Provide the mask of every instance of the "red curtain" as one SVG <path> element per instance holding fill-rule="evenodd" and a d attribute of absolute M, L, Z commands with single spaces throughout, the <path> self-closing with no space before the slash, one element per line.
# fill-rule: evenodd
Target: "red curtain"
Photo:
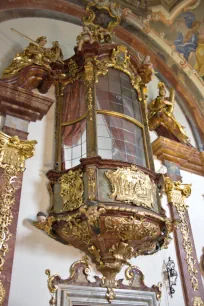
<path fill-rule="evenodd" d="M 68 84 L 65 89 L 64 92 L 63 112 L 62 115 L 62 123 L 68 122 L 77 119 L 82 116 L 85 112 L 86 111 L 85 98 L 85 86 L 83 82 L 81 81 L 76 81 L 72 84 Z M 71 146 L 75 144 L 80 137 L 83 132 L 85 129 L 86 122 L 82 121 L 70 126 L 63 127 L 62 132 L 62 136 L 63 144 L 69 146 Z"/>

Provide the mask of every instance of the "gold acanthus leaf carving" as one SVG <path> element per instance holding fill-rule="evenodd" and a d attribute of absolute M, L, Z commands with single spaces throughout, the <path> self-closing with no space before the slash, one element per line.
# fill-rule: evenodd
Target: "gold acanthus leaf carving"
<path fill-rule="evenodd" d="M 55 220 L 55 217 L 51 216 L 46 218 L 45 222 L 39 221 L 33 221 L 33 225 L 37 228 L 44 231 L 45 232 L 52 238 L 56 238 L 55 237 L 52 233 L 52 225 Z"/>
<path fill-rule="evenodd" d="M 202 299 L 200 298 L 202 297 L 195 297 L 194 299 L 193 306 L 204 306 L 204 303 Z"/>
<path fill-rule="evenodd" d="M 62 230 L 63 235 L 64 235 L 69 238 L 74 239 L 74 237 L 76 237 L 83 242 L 88 245 L 90 245 L 90 237 L 89 226 L 87 222 L 86 221 L 80 222 L 82 221 L 72 220 L 65 225 Z"/>
<path fill-rule="evenodd" d="M 69 172 L 63 175 L 62 176 L 59 181 L 61 185 L 61 189 L 60 194 L 62 198 L 62 211 L 72 211 L 80 207 L 83 203 L 83 195 L 84 191 L 83 178 L 83 174 L 80 169 L 75 171 L 69 170 Z"/>
<path fill-rule="evenodd" d="M 128 240 L 140 240 L 148 237 L 149 238 L 154 238 L 156 237 L 161 233 L 159 225 L 152 223 L 145 219 L 137 220 L 136 218 L 132 217 L 124 218 L 126 217 L 106 217 L 105 220 L 105 227 L 108 233 L 109 232 L 113 232 L 119 236 L 123 241 Z"/>
<path fill-rule="evenodd" d="M 4 301 L 6 296 L 6 292 L 1 281 L 0 282 L 0 305 L 2 305 Z"/>
<path fill-rule="evenodd" d="M 153 208 L 156 189 L 155 184 L 151 180 L 148 175 L 139 170 L 134 166 L 126 168 L 119 168 L 115 171 L 109 170 L 104 173 L 109 179 L 111 183 L 112 189 L 112 193 L 110 196 L 110 198 L 120 201 L 123 201 L 127 203 L 131 203 L 137 206 L 141 206 L 147 208 Z"/>
<path fill-rule="evenodd" d="M 196 261 L 194 258 L 193 246 L 190 234 L 188 223 L 186 219 L 186 216 L 187 206 L 185 202 L 185 199 L 190 196 L 191 192 L 191 185 L 189 184 L 183 184 L 180 182 L 176 182 L 172 181 L 169 177 L 165 177 L 165 190 L 167 194 L 168 200 L 168 202 L 172 204 L 176 209 L 179 215 L 180 220 L 180 230 L 182 235 L 183 241 L 183 247 L 185 251 L 186 255 L 185 259 L 188 267 L 188 271 L 193 290 L 195 291 L 199 289 L 199 286 L 197 277 L 198 271 L 196 267 Z"/>
<path fill-rule="evenodd" d="M 32 157 L 34 154 L 36 141 L 30 141 L 20 140 L 18 136 L 13 136 L 11 137 L 1 132 L 0 133 L 0 167 L 3 168 L 9 165 L 10 165 L 15 168 L 16 173 L 19 172 L 23 172 L 25 169 L 25 160 Z"/>
<path fill-rule="evenodd" d="M 1 132 L 0 133 L 0 166 L 3 170 L 1 175 L 0 196 L 0 271 L 2 271 L 5 260 L 5 256 L 9 249 L 8 245 L 8 241 L 11 235 L 9 231 L 9 226 L 11 225 L 13 217 L 12 210 L 15 203 L 15 194 L 16 190 L 20 187 L 20 181 L 18 177 L 18 173 L 25 171 L 25 160 L 33 156 L 34 152 L 34 147 L 37 141 L 22 141 L 16 136 L 11 137 Z M 0 281 L 0 304 L 1 306 L 5 298 L 5 290 L 2 283 Z"/>

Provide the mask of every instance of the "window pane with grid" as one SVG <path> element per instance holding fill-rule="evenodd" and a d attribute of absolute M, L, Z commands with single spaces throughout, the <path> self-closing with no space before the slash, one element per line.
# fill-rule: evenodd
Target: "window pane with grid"
<path fill-rule="evenodd" d="M 130 79 L 128 75 L 116 69 L 110 68 L 108 74 L 104 76 L 100 76 L 97 84 L 96 85 L 96 92 L 97 108 L 100 109 L 113 111 L 125 114 L 134 118 L 141 122 L 142 122 L 142 119 L 140 106 L 140 102 L 138 101 L 137 94 L 134 88 L 132 87 Z"/>
<path fill-rule="evenodd" d="M 77 123 L 71 126 L 69 126 L 65 127 L 63 132 L 64 136 L 63 143 L 63 157 L 64 169 L 68 169 L 75 166 L 79 164 L 82 157 L 85 158 L 86 156 L 86 121 L 84 120 L 82 121 Z"/>
<path fill-rule="evenodd" d="M 111 116 L 103 115 L 97 115 L 97 124 L 98 146 L 98 154 L 103 158 L 125 161 L 143 166 L 146 166 L 144 147 L 143 140 L 142 129 L 138 127 L 134 124 L 124 119 Z"/>

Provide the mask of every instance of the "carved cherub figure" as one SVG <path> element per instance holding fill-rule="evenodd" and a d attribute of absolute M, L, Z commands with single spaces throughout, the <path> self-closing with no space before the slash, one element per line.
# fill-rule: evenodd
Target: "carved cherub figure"
<path fill-rule="evenodd" d="M 82 49 L 82 47 L 84 43 L 88 43 L 93 44 L 95 40 L 94 41 L 94 36 L 93 32 L 89 29 L 89 27 L 85 25 L 83 28 L 83 32 L 77 37 L 78 43 L 78 50 L 81 51 Z"/>

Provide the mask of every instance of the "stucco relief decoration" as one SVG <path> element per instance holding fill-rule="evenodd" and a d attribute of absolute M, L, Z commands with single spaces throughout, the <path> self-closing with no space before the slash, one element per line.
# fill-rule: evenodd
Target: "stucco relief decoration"
<path fill-rule="evenodd" d="M 83 47 L 84 43 L 88 43 L 92 44 L 95 42 L 104 43 L 111 42 L 112 40 L 113 29 L 119 25 L 122 15 L 122 11 L 117 3 L 112 2 L 108 0 L 93 0 L 89 1 L 86 7 L 87 16 L 83 18 L 83 30 L 81 34 L 77 37 L 78 45 L 78 50 L 81 51 Z"/>
<path fill-rule="evenodd" d="M 198 271 L 196 267 L 196 261 L 194 258 L 193 251 L 193 247 L 191 239 L 187 221 L 186 220 L 186 216 L 187 206 L 185 203 L 185 198 L 189 197 L 191 193 L 191 185 L 187 184 L 181 184 L 181 182 L 173 182 L 170 178 L 166 177 L 165 180 L 165 188 L 168 198 L 168 202 L 173 204 L 172 205 L 177 209 L 180 219 L 180 229 L 183 239 L 183 245 L 186 255 L 185 259 L 188 267 L 188 270 L 191 284 L 194 291 L 197 291 L 199 288 L 198 281 L 197 277 Z"/>
<path fill-rule="evenodd" d="M 84 191 L 83 180 L 83 175 L 80 169 L 75 171 L 70 170 L 69 172 L 63 175 L 60 179 L 61 188 L 60 195 L 61 195 L 63 204 L 62 205 L 62 210 L 65 211 L 71 211 L 80 207 L 83 203 L 83 195 Z"/>
<path fill-rule="evenodd" d="M 195 297 L 194 299 L 193 306 L 204 306 L 204 304 L 203 300 L 199 297 Z"/>
<path fill-rule="evenodd" d="M 129 240 L 141 240 L 145 238 L 147 236 L 152 239 L 153 239 L 159 235 L 161 231 L 159 226 L 150 222 L 148 222 L 148 219 L 142 218 L 139 221 L 137 218 L 131 217 L 127 218 L 121 217 L 106 217 L 105 220 L 105 227 L 107 232 L 111 232 L 114 233 L 120 238 L 124 241 Z"/>
<path fill-rule="evenodd" d="M 112 189 L 112 193 L 110 196 L 111 199 L 115 199 L 119 201 L 123 201 L 127 203 L 131 203 L 137 206 L 140 206 L 148 208 L 153 208 L 154 204 L 154 199 L 156 188 L 154 184 L 151 180 L 148 175 L 145 174 L 134 166 L 129 167 L 131 168 L 119 168 L 115 171 L 110 170 L 105 172 L 105 174 L 110 181 Z"/>
<path fill-rule="evenodd" d="M 12 209 L 15 203 L 15 193 L 18 188 L 20 188 L 20 184 L 18 174 L 25 170 L 25 160 L 33 156 L 34 152 L 34 147 L 37 141 L 22 141 L 16 136 L 10 137 L 0 131 L 0 168 L 3 170 L 1 175 L 0 196 L 0 273 L 2 273 L 6 254 L 9 250 L 8 240 L 11 236 L 9 229 L 13 219 Z M 6 293 L 2 283 L 0 280 L 0 306 L 4 301 Z"/>

